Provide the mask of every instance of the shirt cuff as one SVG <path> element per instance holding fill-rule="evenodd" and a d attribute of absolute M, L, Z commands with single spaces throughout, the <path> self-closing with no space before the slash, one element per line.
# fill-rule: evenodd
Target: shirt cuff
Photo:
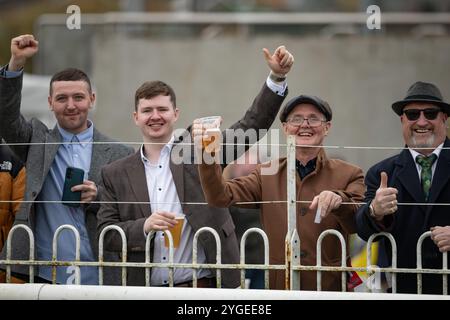
<path fill-rule="evenodd" d="M 275 93 L 280 96 L 285 96 L 285 92 L 287 87 L 287 82 L 285 79 L 283 82 L 275 83 L 269 76 L 266 81 L 266 85 L 267 85 L 269 89 Z"/>
<path fill-rule="evenodd" d="M 23 72 L 23 69 L 19 71 L 11 71 L 7 70 L 7 67 L 9 66 L 6 66 L 2 68 L 4 72 L 3 73 L 4 77 L 7 78 L 15 78 L 21 76 Z"/>

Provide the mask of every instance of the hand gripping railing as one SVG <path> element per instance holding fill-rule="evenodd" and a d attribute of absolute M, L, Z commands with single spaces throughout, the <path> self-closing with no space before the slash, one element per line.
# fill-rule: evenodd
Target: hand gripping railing
<path fill-rule="evenodd" d="M 74 226 L 65 224 L 58 227 L 55 232 L 52 242 L 52 261 L 54 264 L 52 267 L 52 283 L 56 285 L 56 275 L 57 277 L 56 268 L 57 254 L 58 242 L 59 236 L 62 231 L 66 229 L 70 230 L 74 233 L 76 241 L 75 262 L 78 263 L 80 262 L 80 236 L 78 230 Z M 75 284 L 78 285 L 81 283 L 80 268 L 79 264 L 75 264 Z"/>
<path fill-rule="evenodd" d="M 118 226 L 114 225 L 109 225 L 102 230 L 99 237 L 99 285 L 103 285 L 103 273 L 104 251 L 104 240 L 105 234 L 109 231 L 114 230 L 120 233 L 122 244 L 122 262 L 125 263 L 127 262 L 127 241 L 126 236 L 122 228 Z M 127 270 L 126 266 L 122 266 L 122 286 L 127 286 Z"/>
<path fill-rule="evenodd" d="M 269 264 L 269 243 L 268 238 L 265 232 L 259 228 L 251 228 L 246 230 L 241 239 L 240 246 L 240 264 L 245 266 L 245 244 L 248 237 L 251 233 L 256 233 L 260 235 L 263 239 L 264 243 L 264 268 L 267 268 Z M 266 269 L 264 275 L 265 289 L 269 289 L 269 271 L 270 270 Z M 245 269 L 241 269 L 241 288 L 244 289 L 245 287 Z"/>
<path fill-rule="evenodd" d="M 193 267 L 198 267 L 197 264 L 198 239 L 199 235 L 204 232 L 208 232 L 212 233 L 215 239 L 216 243 L 216 264 L 221 265 L 221 243 L 220 238 L 217 232 L 213 228 L 209 227 L 202 227 L 194 234 L 193 245 Z M 217 267 L 216 274 L 216 287 L 219 288 L 221 287 L 221 269 Z M 193 287 L 197 287 L 197 271 L 195 268 L 193 271 Z"/>
<path fill-rule="evenodd" d="M 418 240 L 416 248 L 417 264 L 416 262 L 418 271 L 421 271 L 422 271 L 422 246 L 424 239 L 431 236 L 431 231 L 427 231 L 422 234 Z M 423 273 L 419 272 L 417 274 L 417 286 L 418 294 L 422 294 L 422 274 Z M 448 284 L 447 280 L 448 276 L 445 272 L 443 275 L 443 295 L 448 295 Z M 447 257 L 448 253 L 447 252 L 443 252 L 442 257 L 443 255 L 443 264 L 442 269 L 443 271 L 447 270 L 448 266 L 447 265 Z"/>
<path fill-rule="evenodd" d="M 317 262 L 316 264 L 318 268 L 322 267 L 321 260 L 321 248 L 322 242 L 324 237 L 330 234 L 337 236 L 340 241 L 341 245 L 341 267 L 346 268 L 346 243 L 344 238 L 340 232 L 333 229 L 329 229 L 322 232 L 319 237 L 317 241 L 316 248 L 317 257 L 316 258 Z M 321 291 L 321 283 L 322 277 L 320 269 L 317 269 L 317 291 Z M 342 270 L 342 291 L 345 292 L 346 290 L 346 272 Z"/>
<path fill-rule="evenodd" d="M 26 225 L 22 224 L 14 225 L 9 232 L 7 239 L 7 248 L 6 257 L 7 261 L 11 261 L 11 245 L 12 237 L 15 231 L 19 229 L 24 229 L 28 233 L 29 239 L 29 262 L 34 262 L 34 254 L 35 250 L 34 245 L 35 241 L 34 240 L 34 235 L 30 227 Z M 29 282 L 34 284 L 34 266 L 30 263 L 29 270 Z M 9 283 L 11 282 L 11 264 L 6 265 L 6 282 Z"/>
<path fill-rule="evenodd" d="M 394 238 L 390 233 L 384 232 L 379 232 L 381 233 L 372 234 L 369 238 L 367 242 L 366 248 L 367 256 L 367 273 L 369 274 L 373 273 L 373 268 L 371 264 L 371 259 L 372 251 L 371 249 L 373 241 L 377 236 L 383 236 L 387 237 L 390 241 L 392 250 L 392 268 L 395 270 L 397 267 L 397 247 L 396 242 Z M 393 272 L 392 277 L 392 293 L 396 293 L 397 291 L 397 284 L 396 277 L 397 277 L 395 272 Z"/>

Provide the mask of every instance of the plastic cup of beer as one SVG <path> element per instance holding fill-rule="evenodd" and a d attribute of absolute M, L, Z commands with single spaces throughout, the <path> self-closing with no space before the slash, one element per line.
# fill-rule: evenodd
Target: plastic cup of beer
<path fill-rule="evenodd" d="M 174 218 L 176 219 L 178 223 L 173 227 L 168 229 L 171 232 L 173 240 L 173 244 L 174 248 L 178 248 L 179 246 L 180 241 L 184 222 L 184 216 L 178 216 Z M 169 240 L 167 235 L 166 233 L 164 238 L 165 242 L 165 247 L 169 247 Z"/>
<path fill-rule="evenodd" d="M 220 126 L 221 117 L 219 116 L 210 116 L 208 117 L 204 117 L 199 119 L 202 124 L 202 125 L 205 130 L 205 132 L 202 138 L 202 145 L 205 150 L 209 145 L 217 140 L 220 136 L 221 135 Z"/>

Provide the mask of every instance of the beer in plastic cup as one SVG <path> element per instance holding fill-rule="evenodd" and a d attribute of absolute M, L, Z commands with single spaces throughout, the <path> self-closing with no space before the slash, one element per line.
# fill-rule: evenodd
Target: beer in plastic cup
<path fill-rule="evenodd" d="M 171 233 L 173 238 L 173 244 L 174 248 L 178 248 L 179 246 L 180 241 L 184 222 L 184 216 L 178 216 L 174 218 L 179 222 L 173 227 L 168 229 Z M 165 242 L 165 247 L 169 247 L 169 240 L 167 235 L 166 233 L 164 238 Z"/>
<path fill-rule="evenodd" d="M 219 126 L 220 128 L 220 121 L 221 117 L 219 116 L 211 116 L 207 117 L 204 117 L 199 119 L 205 129 L 205 133 L 202 138 L 202 145 L 205 150 L 211 143 L 215 142 L 220 138 L 221 132 Z"/>

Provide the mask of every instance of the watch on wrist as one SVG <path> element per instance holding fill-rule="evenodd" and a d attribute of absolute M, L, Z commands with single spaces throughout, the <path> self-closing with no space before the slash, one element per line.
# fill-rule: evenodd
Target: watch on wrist
<path fill-rule="evenodd" d="M 278 74 L 274 73 L 271 71 L 269 75 L 269 77 L 272 81 L 277 82 L 282 82 L 286 80 L 286 75 Z"/>

